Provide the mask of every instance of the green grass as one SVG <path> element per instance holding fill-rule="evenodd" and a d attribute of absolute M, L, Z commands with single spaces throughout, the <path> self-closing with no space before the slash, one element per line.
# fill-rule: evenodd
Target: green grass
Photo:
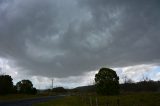
<path fill-rule="evenodd" d="M 1 96 L 0 94 L 0 102 L 7 101 L 11 101 L 24 99 L 35 98 L 44 96 L 46 95 L 34 95 L 20 94 L 8 94 L 10 95 L 5 95 Z"/>
<path fill-rule="evenodd" d="M 96 99 L 97 97 L 98 105 L 99 106 L 107 106 L 107 104 L 109 104 L 108 106 L 117 106 L 117 102 L 119 101 L 120 106 L 160 106 L 160 93 L 131 93 L 133 94 L 128 94 L 117 96 L 84 96 L 86 95 L 80 96 L 70 96 L 63 98 L 55 100 L 50 100 L 52 101 L 36 104 L 33 106 L 91 106 L 90 102 L 92 101 L 92 106 L 96 106 Z"/>
<path fill-rule="evenodd" d="M 80 101 L 80 97 L 76 96 L 70 96 L 66 97 L 59 99 L 47 102 L 36 104 L 33 106 L 54 106 L 52 105 L 57 106 L 82 106 L 81 99 Z M 87 106 L 88 105 L 83 105 L 83 106 Z"/>

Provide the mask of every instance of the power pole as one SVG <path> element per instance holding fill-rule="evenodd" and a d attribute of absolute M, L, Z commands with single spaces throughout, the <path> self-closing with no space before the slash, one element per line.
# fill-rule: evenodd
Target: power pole
<path fill-rule="evenodd" d="M 52 79 L 52 90 L 53 88 L 53 77 Z"/>

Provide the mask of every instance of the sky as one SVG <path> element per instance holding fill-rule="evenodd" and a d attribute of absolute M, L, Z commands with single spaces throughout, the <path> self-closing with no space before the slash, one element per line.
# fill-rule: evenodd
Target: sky
<path fill-rule="evenodd" d="M 35 87 L 41 89 L 50 88 L 51 86 L 52 79 L 54 79 L 54 86 L 74 87 L 79 86 L 94 84 L 94 76 L 102 66 L 114 69 L 120 77 L 120 82 L 124 82 L 124 76 L 126 76 L 134 81 L 141 81 L 145 76 L 153 80 L 160 80 L 160 4 L 160 0 L 0 0 L 0 74 L 7 74 L 11 75 L 15 84 L 22 79 L 28 79 L 32 81 Z"/>

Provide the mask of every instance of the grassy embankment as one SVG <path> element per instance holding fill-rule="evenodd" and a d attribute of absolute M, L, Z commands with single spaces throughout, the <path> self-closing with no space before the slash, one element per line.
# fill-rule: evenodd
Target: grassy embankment
<path fill-rule="evenodd" d="M 128 94 L 116 96 L 84 96 L 86 95 L 80 96 L 70 96 L 60 99 L 54 100 L 47 102 L 36 104 L 33 106 L 160 106 L 160 93 L 131 93 L 133 94 Z M 97 97 L 97 101 L 96 99 Z"/>

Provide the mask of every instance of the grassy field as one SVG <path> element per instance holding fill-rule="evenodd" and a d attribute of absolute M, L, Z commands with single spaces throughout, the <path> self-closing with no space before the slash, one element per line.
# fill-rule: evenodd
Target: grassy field
<path fill-rule="evenodd" d="M 9 95 L 5 95 L 1 96 L 0 94 L 0 102 L 7 101 L 21 100 L 22 99 L 34 98 L 46 96 L 49 96 L 47 95 L 34 95 L 20 94 L 11 94 Z"/>
<path fill-rule="evenodd" d="M 117 96 L 87 96 L 83 95 L 79 96 L 68 96 L 64 98 L 56 100 L 54 100 L 47 102 L 36 104 L 33 106 L 160 106 L 160 93 L 131 93 L 133 94 L 128 94 Z"/>

